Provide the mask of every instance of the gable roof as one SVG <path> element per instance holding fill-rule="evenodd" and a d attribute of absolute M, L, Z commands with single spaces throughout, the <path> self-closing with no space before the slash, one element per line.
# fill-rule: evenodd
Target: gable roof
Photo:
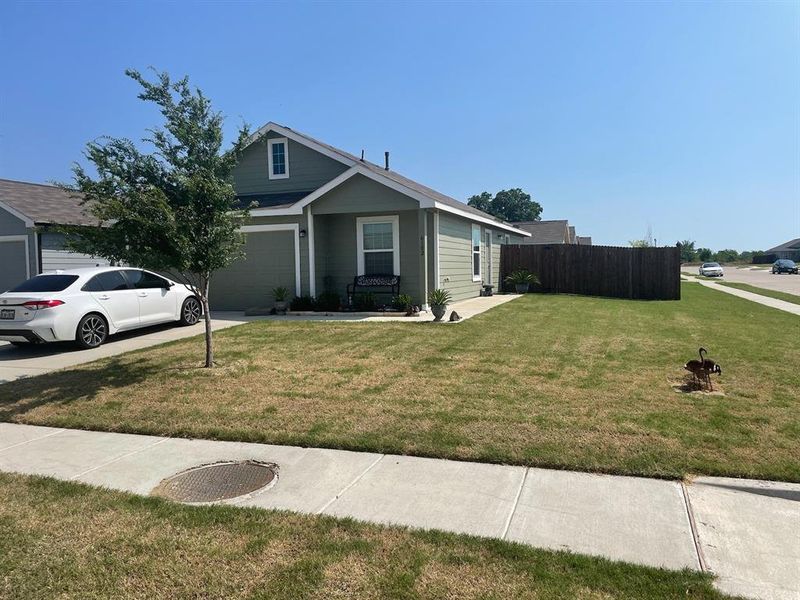
<path fill-rule="evenodd" d="M 785 243 L 765 251 L 766 254 L 782 251 L 800 250 L 800 238 L 796 238 L 798 239 L 791 240 Z"/>
<path fill-rule="evenodd" d="M 569 226 L 567 220 L 543 220 L 539 221 L 533 221 L 517 222 L 513 224 L 531 234 L 531 238 L 524 242 L 531 244 L 562 244 L 569 243 Z"/>
<path fill-rule="evenodd" d="M 270 132 L 275 132 L 317 151 L 346 165 L 350 168 L 332 181 L 306 196 L 301 200 L 288 207 L 287 214 L 292 214 L 345 181 L 356 174 L 361 174 L 420 201 L 420 207 L 436 208 L 485 223 L 524 236 L 529 236 L 527 232 L 497 218 L 393 171 L 357 157 L 307 135 L 270 121 L 251 135 L 246 142 L 246 146 L 253 143 Z M 253 214 L 269 215 L 276 207 L 262 209 L 256 209 Z"/>
<path fill-rule="evenodd" d="M 55 186 L 4 179 L 0 179 L 0 206 L 24 220 L 29 227 L 35 224 L 86 225 L 96 224 L 97 220 L 91 216 L 81 202 L 80 197 Z"/>

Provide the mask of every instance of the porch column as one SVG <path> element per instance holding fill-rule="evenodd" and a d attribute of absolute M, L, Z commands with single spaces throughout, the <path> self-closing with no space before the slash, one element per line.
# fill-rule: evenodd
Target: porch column
<path fill-rule="evenodd" d="M 422 310 L 428 310 L 427 300 L 428 296 L 428 228 L 427 226 L 428 220 L 427 210 L 421 208 L 418 212 L 418 226 L 420 241 L 419 272 L 420 287 L 420 305 Z"/>
<path fill-rule="evenodd" d="M 307 224 L 309 263 L 309 295 L 316 298 L 316 285 L 315 262 L 315 250 L 314 227 L 314 219 L 312 211 L 312 206 L 310 203 L 307 207 L 308 211 L 307 216 L 308 226 Z"/>

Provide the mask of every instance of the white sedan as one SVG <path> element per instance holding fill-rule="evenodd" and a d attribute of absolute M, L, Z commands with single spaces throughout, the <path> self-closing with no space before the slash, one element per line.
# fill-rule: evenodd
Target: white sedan
<path fill-rule="evenodd" d="M 64 270 L 39 275 L 0 295 L 0 339 L 19 345 L 30 343 L 61 341 L 73 341 L 83 348 L 94 348 L 105 342 L 109 335 L 141 327 L 170 322 L 178 322 L 183 325 L 192 325 L 198 322 L 202 314 L 201 304 L 189 288 L 151 272 L 139 269 L 111 267 Z"/>
<path fill-rule="evenodd" d="M 699 269 L 699 273 L 701 276 L 712 277 L 722 277 L 724 273 L 722 266 L 716 262 L 708 262 L 702 264 Z"/>

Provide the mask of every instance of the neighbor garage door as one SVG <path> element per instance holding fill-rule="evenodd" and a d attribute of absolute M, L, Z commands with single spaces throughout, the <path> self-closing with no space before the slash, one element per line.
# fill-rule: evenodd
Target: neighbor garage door
<path fill-rule="evenodd" d="M 289 289 L 291 298 L 297 295 L 296 282 L 296 269 L 295 232 L 290 230 L 247 232 L 244 249 L 246 256 L 213 275 L 211 283 L 210 296 L 211 308 L 217 310 L 243 310 L 256 307 L 271 307 L 273 303 L 272 290 L 277 287 L 285 287 Z"/>
<path fill-rule="evenodd" d="M 0 293 L 12 288 L 28 279 L 26 242 L 25 239 L 12 239 L 0 237 Z"/>

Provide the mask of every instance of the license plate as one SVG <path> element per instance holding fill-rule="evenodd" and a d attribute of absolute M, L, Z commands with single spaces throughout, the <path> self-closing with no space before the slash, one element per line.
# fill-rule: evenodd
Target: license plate
<path fill-rule="evenodd" d="M 10 320 L 14 319 L 15 315 L 15 311 L 12 309 L 4 309 L 0 310 L 0 319 Z"/>

